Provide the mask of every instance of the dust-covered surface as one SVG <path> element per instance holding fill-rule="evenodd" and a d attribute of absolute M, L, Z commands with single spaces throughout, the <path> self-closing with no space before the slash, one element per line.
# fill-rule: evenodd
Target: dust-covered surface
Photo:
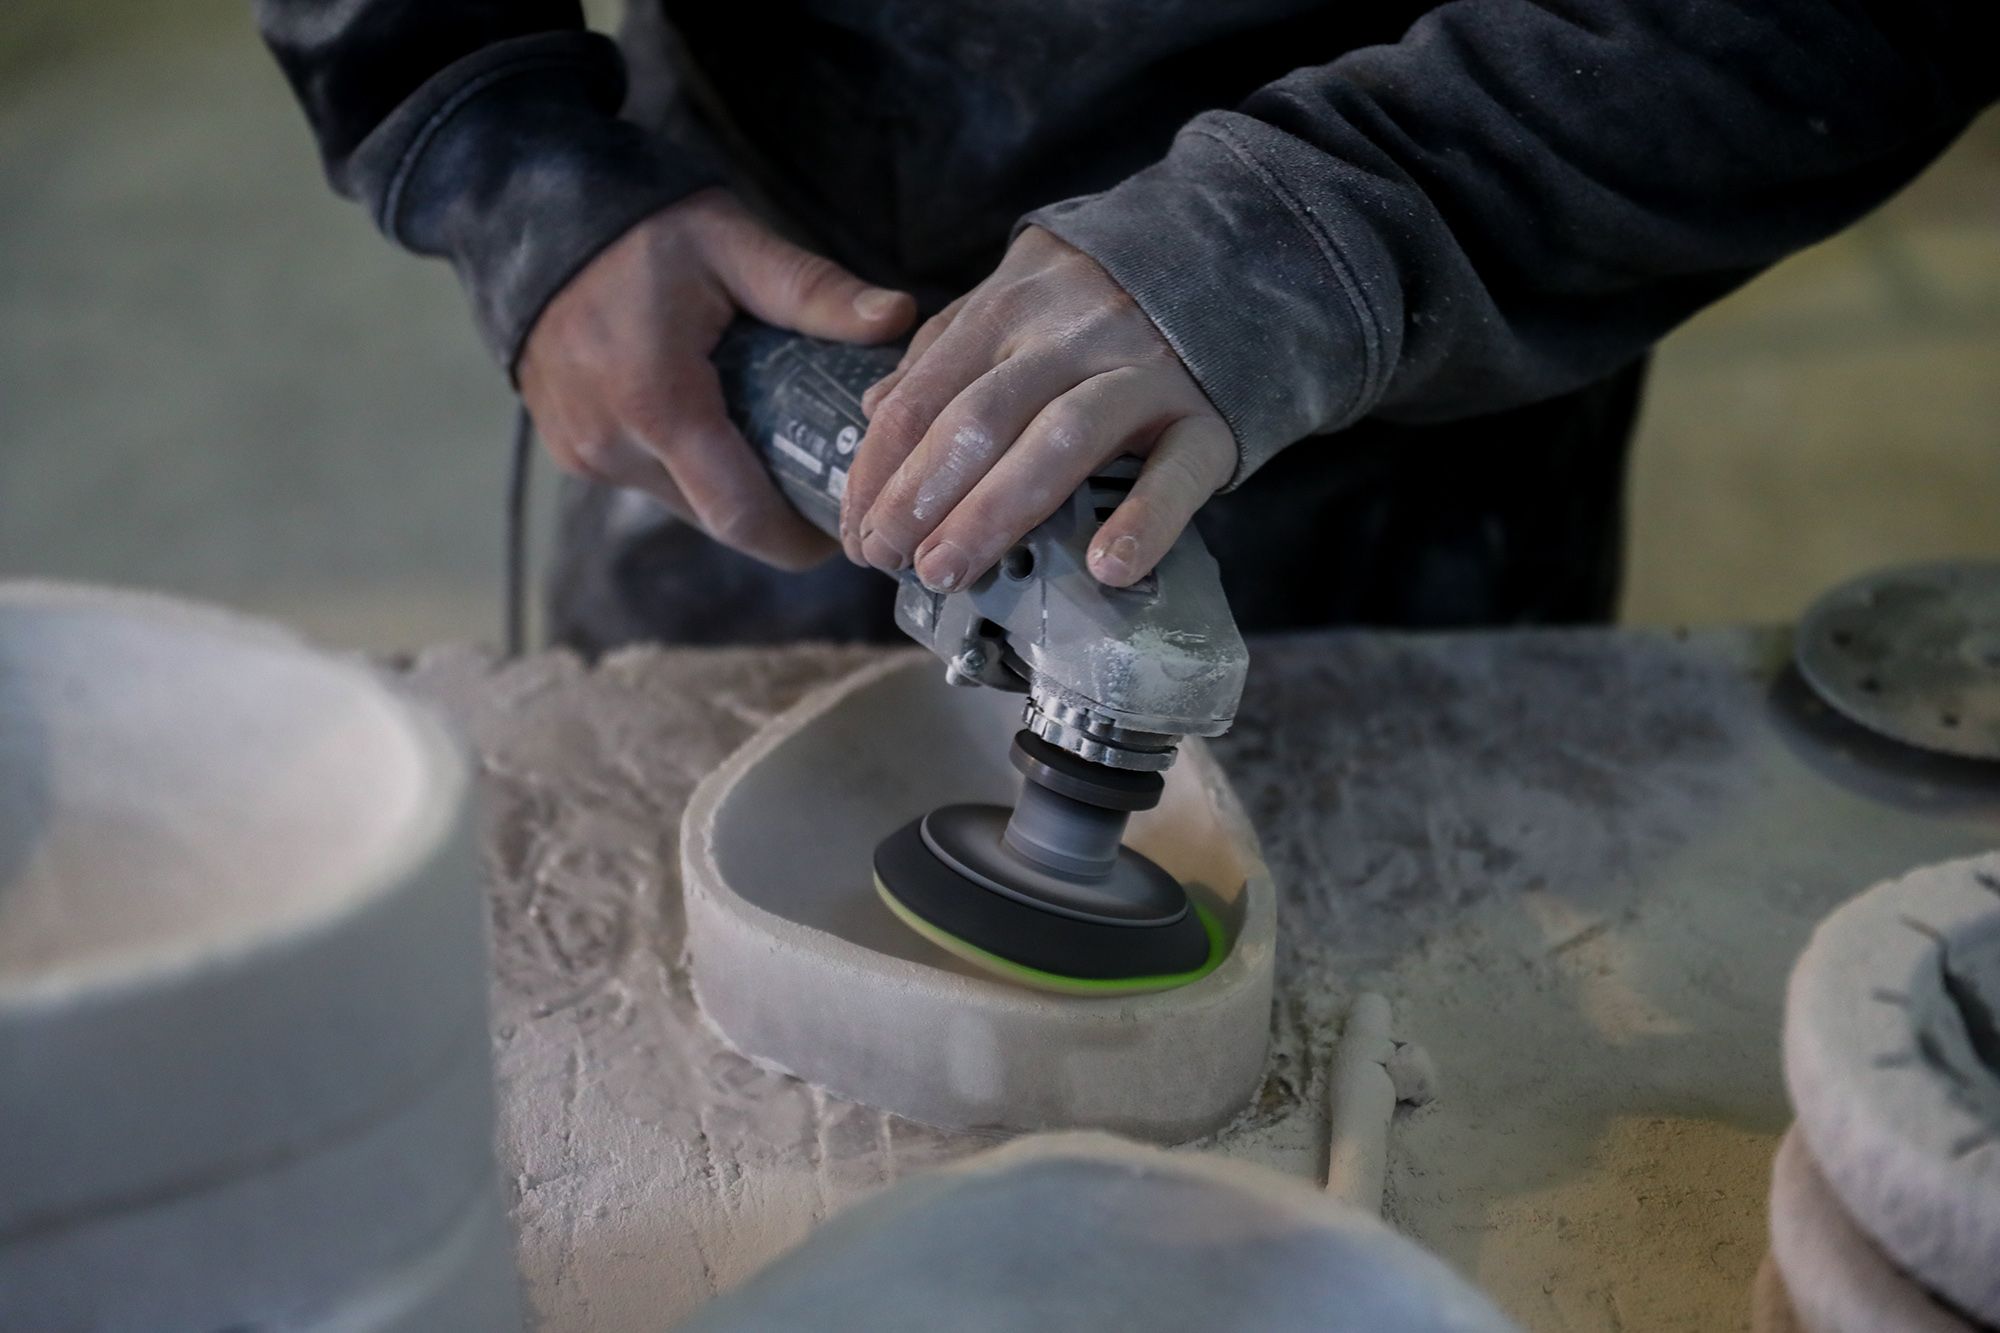
<path fill-rule="evenodd" d="M 1324 1026 L 1353 988 L 1373 985 L 1394 1000 L 1400 1034 L 1423 1042 L 1442 1070 L 1441 1100 L 1400 1118 L 1392 1147 L 1388 1211 L 1395 1221 L 1470 1274 L 1530 1329 L 1714 1330 L 1747 1327 L 1749 1285 L 1765 1249 L 1764 1204 L 1771 1156 L 1788 1119 L 1777 1047 L 1785 975 L 1817 918 L 1884 875 L 2000 842 L 2000 777 L 1958 762 L 1927 759 L 1868 737 L 1809 702 L 1785 667 L 1786 636 L 1746 630 L 1691 636 L 1590 632 L 1415 638 L 1356 634 L 1253 646 L 1252 712 L 1218 748 L 1258 826 L 1280 890 L 1280 1071 L 1268 1089 L 1266 1124 L 1237 1142 L 1263 1137 L 1303 1169 L 1300 1133 L 1298 1073 L 1325 1051 Z"/>
<path fill-rule="evenodd" d="M 1747 1326 L 1750 1281 L 1765 1250 L 1763 1195 L 1785 1108 L 1776 1047 L 1784 975 L 1816 918 L 1890 872 L 2000 843 L 2000 780 L 1976 769 L 1905 756 L 1808 707 L 1783 675 L 1784 637 L 1743 631 L 1691 637 L 1583 631 L 1444 636 L 1325 634 L 1252 643 L 1252 677 L 1236 732 L 1216 745 L 1262 835 L 1280 894 L 1281 968 L 1271 1070 L 1257 1103 L 1206 1148 L 1313 1175 L 1324 1165 L 1324 1066 L 1348 995 L 1366 985 L 1391 996 L 1401 1035 L 1424 1043 L 1442 1073 L 1439 1101 L 1399 1117 L 1390 1153 L 1390 1218 L 1474 1278 L 1530 1329 L 1726 1329 Z M 983 1147 L 844 1104 L 734 1057 L 698 1022 L 679 960 L 677 823 L 694 783 L 766 719 L 868 657 L 862 650 L 627 652 L 592 670 L 556 654 L 501 668 L 467 651 L 427 654 L 407 674 L 472 736 L 488 791 L 504 1154 L 532 1299 L 549 1329 L 657 1329 L 803 1235 L 817 1219 L 899 1174 Z"/>
<path fill-rule="evenodd" d="M 678 836 L 681 812 L 696 783 L 759 726 L 805 693 L 868 660 L 857 650 L 625 652 L 589 669 L 570 654 L 547 654 L 504 667 L 469 649 L 426 653 L 405 675 L 417 694 L 437 702 L 472 740 L 485 790 L 485 855 L 493 897 L 495 1068 L 501 1091 L 501 1153 L 530 1301 L 547 1330 L 656 1333 L 782 1251 L 841 1204 L 953 1149 L 940 1135 L 831 1098 L 735 1056 L 700 1022 L 681 961 Z"/>

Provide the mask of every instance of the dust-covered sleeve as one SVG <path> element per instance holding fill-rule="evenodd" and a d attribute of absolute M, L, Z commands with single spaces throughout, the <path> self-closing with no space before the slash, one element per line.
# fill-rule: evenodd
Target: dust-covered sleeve
<path fill-rule="evenodd" d="M 579 4 L 569 0 L 256 0 L 257 23 L 304 109 L 330 181 L 339 192 L 364 203 L 380 230 L 409 250 L 450 259 L 467 289 L 484 339 L 510 372 L 528 331 L 546 303 L 589 259 L 639 220 L 717 178 L 711 168 L 618 118 L 627 80 L 616 44 L 585 29 Z"/>
<path fill-rule="evenodd" d="M 1455 0 L 1428 13 L 1397 43 L 1357 50 L 1267 84 L 1234 109 L 1201 114 L 1181 130 L 1164 159 L 1102 193 L 1053 204 L 1026 217 L 1095 257 L 1149 314 L 1235 431 L 1241 452 L 1237 482 L 1282 447 L 1374 414 L 1424 421 L 1469 416 L 1532 402 L 1590 383 L 1635 358 L 1677 323 L 1783 256 L 1842 228 L 1903 185 L 2000 92 L 2000 6 L 1986 0 Z"/>

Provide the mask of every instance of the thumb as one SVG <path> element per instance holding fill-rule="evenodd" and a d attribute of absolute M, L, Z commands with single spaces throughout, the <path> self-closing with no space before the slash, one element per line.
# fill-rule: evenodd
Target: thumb
<path fill-rule="evenodd" d="M 738 307 L 767 323 L 817 337 L 857 343 L 879 343 L 905 332 L 916 317 L 915 299 L 908 294 L 867 284 L 831 260 L 798 247 L 747 216 L 714 240 L 709 257 L 715 275 Z"/>

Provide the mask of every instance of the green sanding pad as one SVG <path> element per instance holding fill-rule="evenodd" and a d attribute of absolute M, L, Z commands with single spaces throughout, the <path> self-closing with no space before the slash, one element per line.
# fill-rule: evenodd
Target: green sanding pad
<path fill-rule="evenodd" d="M 1179 972 L 1110 978 L 1089 978 L 1065 976 L 1009 960 L 946 932 L 898 900 L 877 875 L 874 882 L 879 897 L 904 924 L 949 953 L 993 975 L 1033 989 L 1074 996 L 1101 997 L 1144 994 L 1172 989 L 1194 982 L 1214 971 L 1226 955 L 1227 943 L 1221 923 L 1212 912 L 1198 902 L 1190 902 L 1191 913 L 1207 941 L 1207 955 L 1198 967 Z M 987 891 L 968 884 L 966 892 L 982 893 Z"/>

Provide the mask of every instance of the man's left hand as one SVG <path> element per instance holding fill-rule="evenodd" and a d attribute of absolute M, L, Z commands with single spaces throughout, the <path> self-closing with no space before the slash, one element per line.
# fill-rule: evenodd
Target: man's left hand
<path fill-rule="evenodd" d="M 1150 572 L 1205 501 L 1229 479 L 1238 460 L 1233 434 L 1150 320 L 1094 260 L 1038 227 L 1024 229 L 991 277 L 920 327 L 899 366 L 863 397 L 871 421 L 848 477 L 841 536 L 849 558 L 893 573 L 910 566 L 934 591 L 951 592 L 976 580 L 1105 464 L 1125 454 L 1145 459 L 1140 478 L 1089 546 L 1089 569 L 1105 584 L 1126 587 Z"/>

